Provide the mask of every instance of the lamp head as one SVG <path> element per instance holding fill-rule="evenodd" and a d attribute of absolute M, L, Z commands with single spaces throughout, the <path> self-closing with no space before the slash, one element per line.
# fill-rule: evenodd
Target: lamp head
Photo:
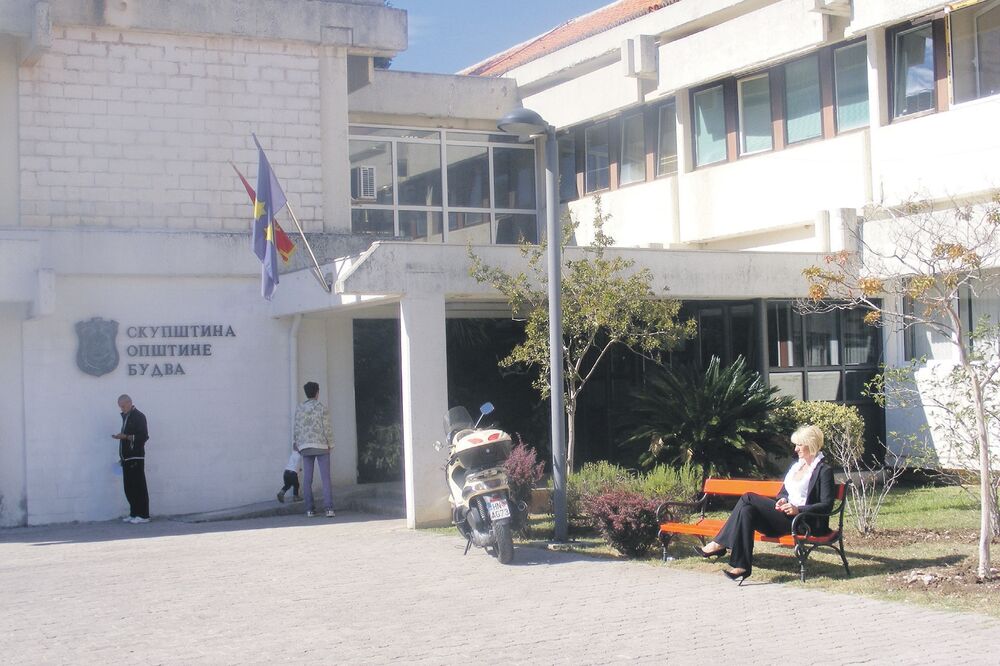
<path fill-rule="evenodd" d="M 519 108 L 511 111 L 498 120 L 497 128 L 506 133 L 517 135 L 523 142 L 534 136 L 544 134 L 549 128 L 548 123 L 535 111 L 523 108 Z"/>

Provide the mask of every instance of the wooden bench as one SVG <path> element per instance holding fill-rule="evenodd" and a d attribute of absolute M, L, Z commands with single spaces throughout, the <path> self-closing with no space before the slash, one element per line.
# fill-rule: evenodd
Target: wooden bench
<path fill-rule="evenodd" d="M 783 484 L 779 481 L 766 481 L 743 479 L 720 479 L 710 478 L 705 481 L 701 498 L 695 502 L 665 502 L 658 507 L 656 516 L 659 524 L 659 537 L 662 545 L 663 559 L 667 560 L 667 548 L 675 535 L 688 535 L 698 537 L 703 545 L 718 533 L 725 521 L 706 518 L 706 510 L 709 498 L 720 496 L 738 497 L 749 491 L 770 498 L 776 498 Z M 846 491 L 846 485 L 836 483 L 836 499 L 834 508 L 828 515 L 815 512 L 798 513 L 792 521 L 792 534 L 779 537 L 769 537 L 755 531 L 755 541 L 769 542 L 792 548 L 800 564 L 800 575 L 803 582 L 806 578 L 806 562 L 811 552 L 821 546 L 830 547 L 839 553 L 848 577 L 850 572 L 843 545 L 843 526 Z M 804 516 L 818 516 L 825 515 L 831 518 L 831 528 L 836 517 L 837 527 L 824 535 L 812 535 L 810 525 L 804 520 Z M 694 522 L 678 522 L 676 509 L 681 507 L 691 509 L 690 513 L 700 513 L 700 518 Z"/>

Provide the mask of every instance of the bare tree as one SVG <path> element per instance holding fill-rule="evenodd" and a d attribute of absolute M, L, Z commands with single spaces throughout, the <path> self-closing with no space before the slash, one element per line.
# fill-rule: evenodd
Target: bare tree
<path fill-rule="evenodd" d="M 920 406 L 934 414 L 943 414 L 948 425 L 934 433 L 953 450 L 974 457 L 972 468 L 978 474 L 981 509 L 978 574 L 981 580 L 990 578 L 990 544 L 996 507 L 996 479 L 991 471 L 989 417 L 997 396 L 1000 365 L 996 344 L 998 327 L 987 319 L 972 327 L 960 305 L 963 295 L 974 300 L 997 294 L 1000 262 L 1000 193 L 989 201 L 976 203 L 911 201 L 898 206 L 873 205 L 867 209 L 856 234 L 857 252 L 844 251 L 827 256 L 825 265 L 812 267 L 803 272 L 810 282 L 809 301 L 803 306 L 816 311 L 860 307 L 867 309 L 866 321 L 897 331 L 915 327 L 935 333 L 951 351 L 953 363 L 936 386 L 919 386 L 915 372 L 922 370 L 920 360 L 907 368 L 890 369 L 883 379 L 875 382 L 871 392 L 895 400 L 897 406 Z"/>

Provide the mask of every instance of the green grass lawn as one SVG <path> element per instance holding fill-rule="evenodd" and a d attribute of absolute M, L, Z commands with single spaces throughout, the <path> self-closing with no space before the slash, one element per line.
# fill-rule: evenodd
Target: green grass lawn
<path fill-rule="evenodd" d="M 800 581 L 798 564 L 790 549 L 763 543 L 756 544 L 753 576 L 745 584 L 775 583 L 917 603 L 955 610 L 981 612 L 1000 618 L 1000 582 L 981 585 L 968 582 L 970 570 L 975 572 L 979 518 L 979 503 L 960 488 L 951 487 L 895 489 L 887 499 L 878 520 L 878 533 L 868 537 L 862 537 L 853 524 L 849 507 L 845 520 L 845 543 L 852 576 L 847 579 L 838 555 L 830 549 L 817 549 L 809 558 L 806 583 Z M 677 537 L 668 551 L 673 560 L 661 562 L 658 552 L 645 560 L 652 565 L 717 574 L 726 566 L 726 561 L 705 561 L 690 550 L 697 540 Z M 621 557 L 594 533 L 577 534 L 567 547 L 570 551 L 591 556 L 616 558 Z M 552 530 L 551 516 L 532 516 L 529 538 L 520 541 L 520 545 L 545 547 Z M 915 571 L 933 573 L 938 576 L 928 585 L 918 576 L 909 576 Z M 1000 544 L 995 541 L 992 550 L 994 567 L 1000 566 Z M 721 511 L 712 517 L 725 518 L 728 514 Z M 962 574 L 966 583 L 950 577 Z"/>

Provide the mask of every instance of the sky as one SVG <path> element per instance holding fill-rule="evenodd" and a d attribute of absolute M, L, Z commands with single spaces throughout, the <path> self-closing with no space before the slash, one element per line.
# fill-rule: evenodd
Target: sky
<path fill-rule="evenodd" d="M 391 6 L 408 11 L 409 33 L 409 48 L 393 59 L 392 69 L 436 73 L 453 73 L 553 28 L 569 19 L 592 11 L 614 0 L 391 0 Z"/>

